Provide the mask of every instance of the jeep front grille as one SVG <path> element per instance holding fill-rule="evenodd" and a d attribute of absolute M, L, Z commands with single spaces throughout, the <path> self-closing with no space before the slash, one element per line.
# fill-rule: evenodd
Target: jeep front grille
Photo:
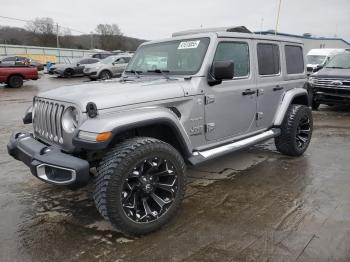
<path fill-rule="evenodd" d="M 66 106 L 58 102 L 40 98 L 36 98 L 34 102 L 34 113 L 33 126 L 35 135 L 44 139 L 50 142 L 51 141 L 56 143 L 63 144 L 63 138 L 61 122 L 62 115 Z"/>

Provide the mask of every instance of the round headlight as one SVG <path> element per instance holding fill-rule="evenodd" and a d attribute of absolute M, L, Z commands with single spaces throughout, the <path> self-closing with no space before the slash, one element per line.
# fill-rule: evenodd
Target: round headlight
<path fill-rule="evenodd" d="M 68 107 L 64 112 L 62 118 L 62 126 L 65 132 L 70 133 L 74 132 L 78 125 L 78 111 L 73 107 Z"/>

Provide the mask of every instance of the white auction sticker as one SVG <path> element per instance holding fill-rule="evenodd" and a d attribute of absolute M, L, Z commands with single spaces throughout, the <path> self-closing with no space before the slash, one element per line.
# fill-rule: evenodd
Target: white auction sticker
<path fill-rule="evenodd" d="M 191 41 L 181 42 L 178 47 L 178 49 L 188 49 L 197 48 L 200 42 L 200 40 L 195 40 L 197 41 Z"/>

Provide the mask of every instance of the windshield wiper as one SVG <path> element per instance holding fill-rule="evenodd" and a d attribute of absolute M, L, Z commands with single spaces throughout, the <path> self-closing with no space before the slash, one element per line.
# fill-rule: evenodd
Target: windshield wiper
<path fill-rule="evenodd" d="M 150 72 L 162 74 L 167 80 L 170 80 L 170 78 L 167 73 L 171 72 L 168 70 L 155 69 L 153 70 L 147 70 L 147 72 Z"/>
<path fill-rule="evenodd" d="M 348 68 L 342 67 L 328 66 L 325 67 L 327 68 L 340 69 L 346 69 Z"/>

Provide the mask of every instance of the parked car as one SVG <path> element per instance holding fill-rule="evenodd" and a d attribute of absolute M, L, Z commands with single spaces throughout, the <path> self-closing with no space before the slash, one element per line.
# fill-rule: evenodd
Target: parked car
<path fill-rule="evenodd" d="M 319 70 L 332 58 L 337 54 L 345 51 L 345 49 L 312 49 L 307 53 L 306 57 L 307 69 L 307 73 L 310 74 Z"/>
<path fill-rule="evenodd" d="M 36 80 L 39 78 L 37 69 L 35 67 L 23 66 L 16 66 L 0 65 L 0 83 L 6 83 L 9 87 L 18 88 L 22 86 L 24 80 Z"/>
<path fill-rule="evenodd" d="M 99 62 L 94 64 L 86 65 L 84 69 L 84 74 L 90 78 L 92 80 L 100 79 L 104 80 L 119 76 L 122 74 L 126 67 L 132 56 L 133 55 L 127 54 L 122 54 L 120 55 L 114 56 L 110 56 L 104 59 Z"/>
<path fill-rule="evenodd" d="M 350 51 L 347 51 L 336 55 L 326 64 L 326 66 L 317 72 L 311 75 L 309 82 L 311 85 L 313 94 L 312 105 L 312 109 L 317 110 L 321 104 L 333 105 L 338 104 L 346 104 L 350 105 Z"/>
<path fill-rule="evenodd" d="M 44 65 L 41 63 L 35 60 L 33 60 L 29 58 L 21 56 L 6 56 L 8 57 L 0 58 L 0 64 L 7 65 L 15 65 L 22 66 L 27 65 L 36 67 L 38 71 L 40 71 L 44 70 Z"/>
<path fill-rule="evenodd" d="M 184 197 L 186 182 L 186 164 L 196 165 L 234 151 L 248 147 L 274 137 L 277 150 L 283 154 L 296 157 L 302 155 L 308 147 L 312 136 L 313 122 L 307 92 L 303 87 L 306 81 L 302 42 L 296 39 L 246 33 L 232 32 L 232 28 L 206 32 L 177 33 L 174 38 L 144 43 L 140 46 L 125 70 L 120 81 L 109 81 L 59 88 L 37 95 L 33 100 L 33 106 L 26 111 L 25 123 L 33 123 L 34 135 L 24 131 L 13 132 L 7 147 L 10 155 L 28 165 L 33 175 L 45 182 L 57 185 L 67 185 L 77 187 L 86 185 L 91 178 L 90 168 L 96 168 L 94 193 L 93 197 L 100 214 L 122 232 L 134 235 L 142 235 L 158 229 L 174 217 Z M 144 62 L 150 56 L 158 56 L 160 61 L 166 58 L 166 68 L 142 71 Z"/>
<path fill-rule="evenodd" d="M 30 62 L 30 66 L 36 67 L 38 71 L 43 71 L 44 69 L 44 64 L 41 63 L 41 62 L 34 60 L 31 59 Z"/>
<path fill-rule="evenodd" d="M 26 57 L 18 56 L 9 56 L 1 58 L 0 59 L 0 64 L 5 65 L 18 65 L 22 66 L 25 65 L 29 65 L 30 63 L 30 59 Z"/>
<path fill-rule="evenodd" d="M 75 62 L 68 64 L 56 64 L 51 66 L 48 73 L 56 75 L 60 77 L 64 77 L 68 78 L 74 76 L 82 76 L 84 75 L 83 71 L 85 66 L 87 65 L 96 63 L 100 61 L 99 59 L 93 58 L 84 58 L 82 59 L 76 60 Z"/>
<path fill-rule="evenodd" d="M 107 58 L 107 57 L 115 55 L 114 53 L 110 52 L 100 52 L 102 53 L 97 53 L 92 55 L 92 56 L 90 57 L 99 59 L 101 60 Z"/>

